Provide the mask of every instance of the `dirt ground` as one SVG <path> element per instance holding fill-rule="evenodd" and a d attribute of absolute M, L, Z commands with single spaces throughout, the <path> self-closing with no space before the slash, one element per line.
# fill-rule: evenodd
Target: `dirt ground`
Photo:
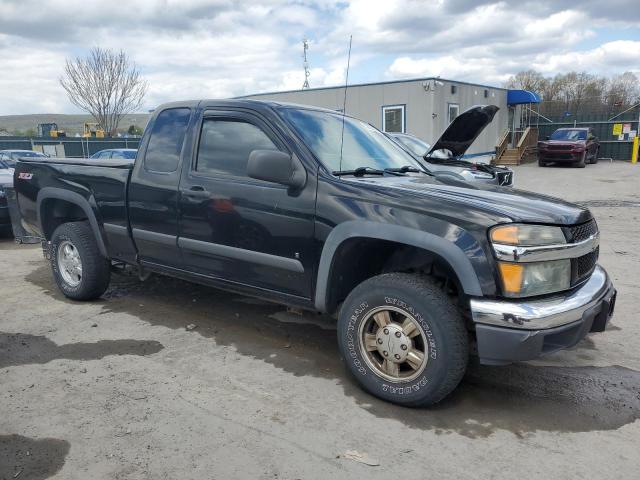
<path fill-rule="evenodd" d="M 596 215 L 602 234 L 600 263 L 609 271 L 619 291 L 616 313 L 609 331 L 589 337 L 576 347 L 533 362 L 505 367 L 472 366 L 458 390 L 443 403 L 432 409 L 407 409 L 384 403 L 362 392 L 346 375 L 339 359 L 332 320 L 316 315 L 287 313 L 283 307 L 167 278 L 153 277 L 146 282 L 116 276 L 103 300 L 77 304 L 61 297 L 38 247 L 14 245 L 10 239 L 0 239 L 0 479 L 265 479 L 390 478 L 395 474 L 413 478 L 557 478 L 640 479 L 640 301 L 640 165 L 602 162 L 584 169 L 516 167 L 516 186 L 561 197 L 588 205 Z M 350 449 L 367 455 L 379 466 L 369 466 L 344 456 Z"/>

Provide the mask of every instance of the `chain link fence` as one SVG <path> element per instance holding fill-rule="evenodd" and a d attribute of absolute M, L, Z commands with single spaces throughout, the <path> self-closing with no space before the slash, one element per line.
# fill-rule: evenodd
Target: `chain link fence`
<path fill-rule="evenodd" d="M 550 101 L 539 104 L 537 114 L 533 114 L 532 121 L 533 125 L 538 124 L 539 132 L 539 138 L 542 140 L 549 136 L 558 128 L 579 127 L 591 127 L 601 143 L 599 157 L 628 161 L 632 158 L 633 138 L 640 134 L 640 104 L 627 108 L 603 105 L 597 106 L 590 106 L 580 109 L 577 114 L 569 110 L 564 102 Z"/>
<path fill-rule="evenodd" d="M 2 136 L 0 139 L 0 150 L 12 149 L 31 150 L 41 151 L 52 156 L 72 158 L 87 158 L 99 151 L 105 149 L 126 148 L 137 149 L 140 142 L 140 137 L 122 138 L 90 138 L 68 137 L 57 138 L 43 137 L 30 137 Z"/>

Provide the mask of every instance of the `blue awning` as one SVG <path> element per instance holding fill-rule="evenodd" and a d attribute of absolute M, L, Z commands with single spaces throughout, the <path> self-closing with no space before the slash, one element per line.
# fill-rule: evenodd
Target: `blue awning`
<path fill-rule="evenodd" d="M 524 90 L 508 90 L 507 101 L 508 105 L 528 104 L 535 103 L 540 103 L 540 97 L 535 93 L 530 91 Z"/>

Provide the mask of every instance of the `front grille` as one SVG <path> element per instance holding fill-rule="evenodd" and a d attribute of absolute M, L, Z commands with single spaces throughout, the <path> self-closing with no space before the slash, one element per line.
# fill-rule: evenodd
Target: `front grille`
<path fill-rule="evenodd" d="M 587 279 L 593 272 L 597 263 L 600 248 L 596 248 L 595 250 L 582 256 L 575 258 L 571 260 L 572 274 L 571 286 L 576 285 Z M 594 219 L 592 219 L 585 223 L 565 228 L 565 233 L 568 243 L 578 243 L 586 240 L 593 235 L 598 233 L 598 227 Z"/>
<path fill-rule="evenodd" d="M 550 152 L 544 155 L 544 157 L 548 159 L 569 160 L 573 159 L 573 158 L 572 154 L 568 153 L 558 153 Z"/>
<path fill-rule="evenodd" d="M 572 145 L 557 145 L 552 144 L 548 145 L 548 147 L 549 150 L 571 150 L 575 147 Z"/>
<path fill-rule="evenodd" d="M 598 228 L 596 223 L 593 219 L 583 224 L 571 227 L 568 230 L 569 237 L 568 240 L 571 243 L 575 243 L 583 241 L 587 239 L 598 232 Z"/>
<path fill-rule="evenodd" d="M 572 259 L 572 285 L 575 285 L 589 277 L 594 270 L 597 263 L 599 252 L 599 248 L 596 248 L 595 250 L 578 258 Z"/>

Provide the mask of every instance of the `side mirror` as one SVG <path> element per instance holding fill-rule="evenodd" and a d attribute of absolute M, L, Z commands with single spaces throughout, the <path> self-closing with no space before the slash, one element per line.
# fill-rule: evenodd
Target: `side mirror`
<path fill-rule="evenodd" d="M 249 177 L 257 179 L 280 184 L 295 188 L 301 188 L 305 185 L 307 176 L 304 168 L 300 161 L 294 156 L 277 150 L 253 150 L 249 156 L 247 167 L 247 173 Z"/>

